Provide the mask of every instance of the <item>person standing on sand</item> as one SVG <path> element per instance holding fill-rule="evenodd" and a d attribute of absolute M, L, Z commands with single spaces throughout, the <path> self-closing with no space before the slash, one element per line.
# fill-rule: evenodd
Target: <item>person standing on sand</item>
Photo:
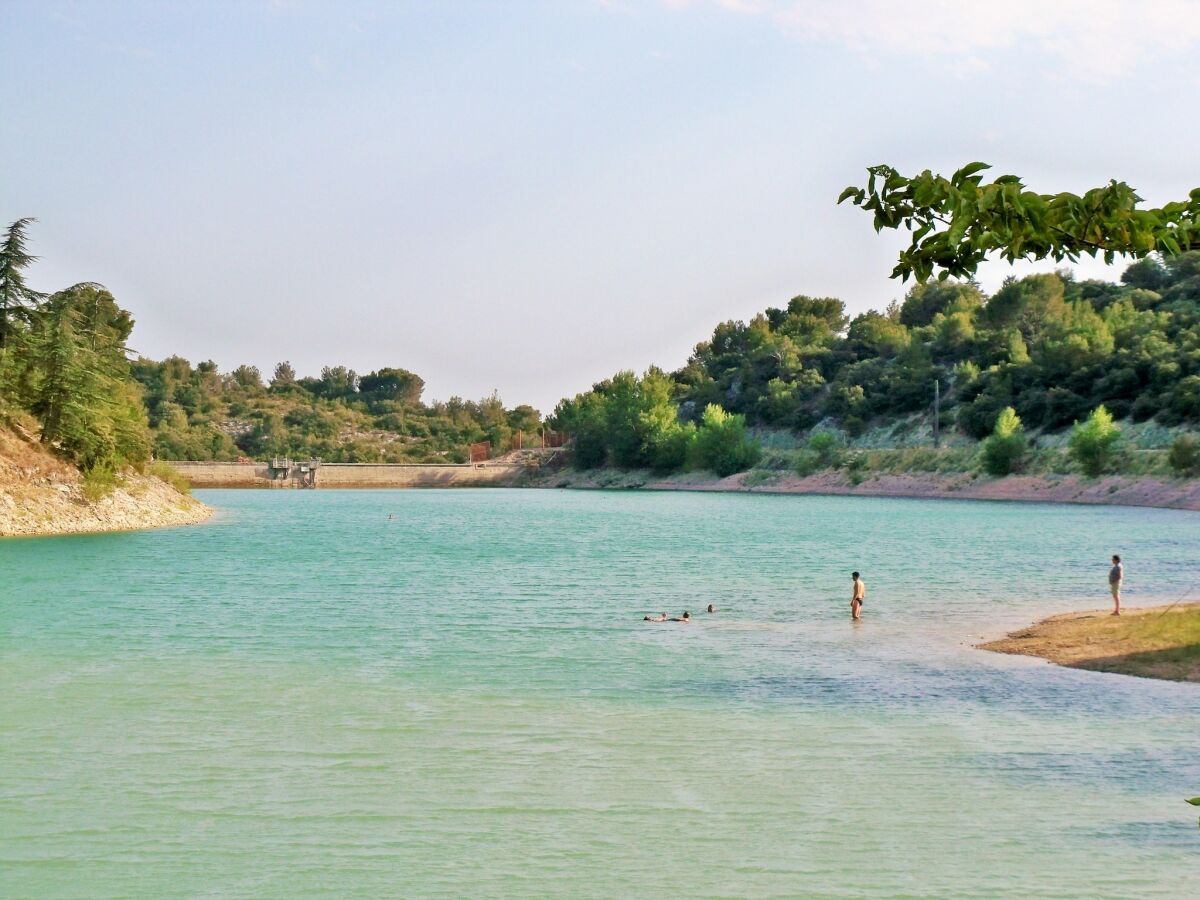
<path fill-rule="evenodd" d="M 865 584 L 861 579 L 859 571 L 853 571 L 852 576 L 853 588 L 851 604 L 852 620 L 861 620 L 861 608 L 865 599 L 866 589 Z"/>
<path fill-rule="evenodd" d="M 1112 615 L 1120 616 L 1121 587 L 1123 579 L 1123 567 L 1120 556 L 1114 554 L 1112 557 L 1112 567 L 1109 573 L 1109 580 L 1110 590 L 1114 604 L 1114 610 Z"/>

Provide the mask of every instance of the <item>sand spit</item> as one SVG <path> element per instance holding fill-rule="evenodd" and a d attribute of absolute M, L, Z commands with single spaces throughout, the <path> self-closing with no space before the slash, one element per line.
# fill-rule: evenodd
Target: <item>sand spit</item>
<path fill-rule="evenodd" d="M 1050 617 L 999 640 L 978 645 L 980 649 L 1004 653 L 1038 656 L 1064 666 L 1170 680 L 1200 682 L 1200 601 L 1148 608 L 1126 608 L 1119 617 L 1106 610 L 1071 613 Z"/>

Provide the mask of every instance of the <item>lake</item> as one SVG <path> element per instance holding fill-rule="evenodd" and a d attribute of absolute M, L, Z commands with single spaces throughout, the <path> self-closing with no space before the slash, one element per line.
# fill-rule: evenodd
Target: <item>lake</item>
<path fill-rule="evenodd" d="M 1026 504 L 726 494 L 456 490 L 197 492 L 220 512 L 209 525 L 168 531 L 0 541 L 0 894 L 7 896 L 251 895 L 660 896 L 736 895 L 1185 897 L 1200 893 L 1200 829 L 1184 798 L 1200 794 L 1200 687 L 1080 671 L 974 650 L 970 645 L 1055 612 L 1106 606 L 1108 556 L 1124 555 L 1129 606 L 1200 597 L 1200 515 L 1178 511 Z M 850 570 L 861 569 L 869 590 L 862 623 L 849 622 Z M 694 614 L 692 625 L 642 623 L 645 613 Z"/>

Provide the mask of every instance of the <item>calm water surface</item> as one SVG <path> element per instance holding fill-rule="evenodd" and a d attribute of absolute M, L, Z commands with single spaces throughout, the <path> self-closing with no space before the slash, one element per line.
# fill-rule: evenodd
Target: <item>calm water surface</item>
<path fill-rule="evenodd" d="M 969 647 L 1050 612 L 1104 605 L 1108 555 L 1125 555 L 1131 605 L 1200 596 L 1200 516 L 1175 511 L 876 499 L 646 493 L 458 490 L 393 492 L 200 492 L 221 513 L 209 526 L 156 532 L 0 542 L 0 896 L 334 895 L 585 896 L 824 895 L 1183 897 L 1200 895 L 1200 831 L 1184 797 L 1200 793 L 1200 687 L 1074 671 Z M 849 572 L 861 568 L 871 590 L 861 625 L 848 622 Z M 642 624 L 644 613 L 695 613 L 692 626 Z"/>

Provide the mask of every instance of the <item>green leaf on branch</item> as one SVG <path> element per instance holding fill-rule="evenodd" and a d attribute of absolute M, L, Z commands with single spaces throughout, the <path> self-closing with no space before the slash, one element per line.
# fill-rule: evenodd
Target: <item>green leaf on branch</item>
<path fill-rule="evenodd" d="M 838 197 L 838 205 L 850 198 L 859 196 L 861 193 L 860 189 L 854 186 L 847 186 Z"/>
<path fill-rule="evenodd" d="M 978 172 L 986 170 L 991 168 L 990 164 L 977 161 L 968 164 L 957 171 L 951 179 L 953 183 L 960 184 L 968 178 Z"/>
<path fill-rule="evenodd" d="M 892 275 L 906 281 L 912 274 L 922 281 L 936 271 L 942 276 L 970 277 L 989 254 L 996 253 L 1009 260 L 1076 260 L 1083 254 L 1113 260 L 1118 256 L 1140 258 L 1157 251 L 1172 257 L 1200 248 L 1200 187 L 1190 192 L 1188 201 L 1175 201 L 1157 209 L 1137 209 L 1141 199 L 1129 185 L 1115 180 L 1079 195 L 1066 192 L 1046 195 L 1024 190 L 1019 176 L 1003 175 L 984 185 L 978 173 L 990 168 L 985 162 L 972 162 L 958 169 L 949 180 L 926 169 L 910 180 L 886 164 L 870 167 L 866 188 L 847 187 L 837 202 L 849 200 L 872 213 L 875 230 L 905 228 L 911 232 L 909 248 L 902 253 Z"/>

